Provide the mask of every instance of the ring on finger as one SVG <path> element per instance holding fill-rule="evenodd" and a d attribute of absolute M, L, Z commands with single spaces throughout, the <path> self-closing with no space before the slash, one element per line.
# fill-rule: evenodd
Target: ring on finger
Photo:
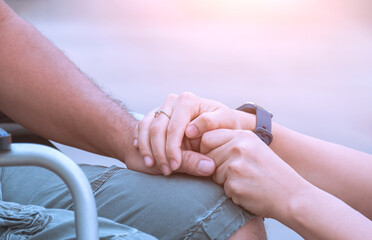
<path fill-rule="evenodd" d="M 161 110 L 155 110 L 154 114 L 154 118 L 157 118 L 160 114 L 164 114 L 166 116 L 170 119 L 171 117 L 165 112 Z"/>

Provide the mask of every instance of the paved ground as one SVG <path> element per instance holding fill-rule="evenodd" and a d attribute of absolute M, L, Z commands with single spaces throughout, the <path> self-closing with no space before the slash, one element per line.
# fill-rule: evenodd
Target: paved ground
<path fill-rule="evenodd" d="M 8 1 L 20 15 L 30 22 L 58 46 L 84 71 L 114 96 L 122 101 L 132 110 L 144 113 L 160 104 L 169 92 L 191 91 L 199 95 L 221 101 L 234 108 L 247 100 L 259 103 L 273 112 L 275 121 L 306 134 L 372 153 L 372 31 L 371 4 L 369 0 L 347 1 L 300 1 L 280 0 L 254 1 L 205 1 L 162 0 L 146 1 L 60 0 Z M 302 239 L 297 235 L 273 220 L 267 220 L 269 239 Z M 98 162 L 102 159 L 70 148 L 62 147 L 75 161 Z M 116 161 L 107 159 L 107 165 Z"/>

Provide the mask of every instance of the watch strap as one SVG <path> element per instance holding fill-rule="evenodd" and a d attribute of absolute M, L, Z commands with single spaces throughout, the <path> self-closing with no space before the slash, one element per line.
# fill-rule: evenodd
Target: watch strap
<path fill-rule="evenodd" d="M 272 122 L 271 119 L 273 115 L 268 111 L 261 107 L 253 103 L 246 103 L 236 109 L 242 111 L 249 113 L 257 115 L 256 116 L 256 126 L 253 132 L 263 141 L 268 145 L 272 142 L 273 137 L 271 133 L 272 126 Z"/>

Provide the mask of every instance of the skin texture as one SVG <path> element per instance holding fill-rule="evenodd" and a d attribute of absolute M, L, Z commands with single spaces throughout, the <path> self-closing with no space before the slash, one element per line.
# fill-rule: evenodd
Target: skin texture
<path fill-rule="evenodd" d="M 224 186 L 227 195 L 231 197 L 235 203 L 260 216 L 275 218 L 293 229 L 306 238 L 317 239 L 365 239 L 371 235 L 372 204 L 369 200 L 372 196 L 372 155 L 300 134 L 281 126 L 274 121 L 272 131 L 274 139 L 269 148 L 251 131 L 255 129 L 255 116 L 251 114 L 240 112 L 223 107 L 218 108 L 219 115 L 215 114 L 218 103 L 198 97 L 188 92 L 179 96 L 172 96 L 177 100 L 167 101 L 159 109 L 168 109 L 171 118 L 163 121 L 164 127 L 156 127 L 162 130 L 167 142 L 172 141 L 179 142 L 179 138 L 185 138 L 191 142 L 198 139 L 199 147 L 193 147 L 215 160 L 217 168 L 213 177 L 216 182 Z M 135 129 L 139 132 L 134 136 L 143 136 L 141 131 L 149 131 L 148 138 L 152 138 L 154 133 L 151 129 L 153 119 L 144 119 L 150 127 L 146 129 Z M 141 153 L 151 151 L 158 146 L 149 145 L 139 146 Z M 180 129 L 186 129 L 183 133 L 175 132 L 171 125 L 178 125 Z M 173 151 L 166 149 L 161 149 L 168 158 L 173 156 L 166 154 Z M 170 110 L 178 108 L 178 112 Z M 181 113 L 194 113 L 190 115 Z M 146 139 L 140 140 L 146 143 Z"/>
<path fill-rule="evenodd" d="M 4 2 L 0 0 L 0 110 L 17 122 L 36 134 L 51 140 L 92 152 L 116 158 L 124 162 L 129 169 L 151 174 L 160 174 L 159 170 L 146 167 L 142 158 L 136 147 L 133 146 L 134 131 L 137 121 L 118 102 L 113 100 L 103 92 L 83 74 L 51 43 L 35 29 L 16 15 Z M 208 157 L 199 153 L 185 150 L 180 152 L 182 161 L 177 171 L 194 175 L 209 176 L 214 172 L 214 161 Z M 234 234 L 240 239 L 251 239 L 247 233 L 246 229 L 256 229 L 252 232 L 259 232 L 262 227 L 260 221 L 250 221 Z M 202 159 L 210 163 L 207 171 L 198 171 L 197 167 Z"/>
<path fill-rule="evenodd" d="M 124 162 L 130 169 L 152 174 L 161 173 L 155 169 L 150 169 L 145 166 L 137 150 L 133 145 L 133 134 L 137 121 L 118 102 L 113 100 L 103 92 L 65 57 L 62 52 L 58 49 L 30 25 L 17 16 L 4 2 L 0 1 L 0 87 L 0 110 L 18 123 L 36 134 L 48 139 L 92 152 L 116 158 Z M 184 150 L 181 155 L 184 161 L 178 171 L 195 175 L 207 176 L 212 174 L 214 169 L 204 172 L 197 172 L 196 167 L 202 159 L 210 162 L 213 168 L 214 161 L 198 153 Z"/>
<path fill-rule="evenodd" d="M 203 135 L 202 144 L 202 152 L 215 159 L 218 167 L 213 177 L 217 183 L 223 184 L 226 193 L 235 203 L 260 216 L 275 218 L 296 231 L 306 239 L 368 239 L 372 233 L 372 222 L 360 213 L 356 211 L 342 201 L 309 183 L 284 162 L 251 131 L 222 129 L 208 132 Z"/>
<path fill-rule="evenodd" d="M 236 110 L 231 110 L 226 106 L 215 101 L 200 98 L 191 93 L 184 93 L 180 95 L 171 94 L 167 97 L 163 105 L 158 108 L 172 116 L 170 120 L 165 114 L 161 114 L 154 118 L 154 111 L 149 112 L 137 126 L 135 130 L 135 146 L 138 147 L 141 154 L 147 167 L 161 171 L 165 175 L 169 175 L 173 171 L 178 169 L 182 162 L 181 150 L 184 149 L 199 151 L 200 139 L 201 135 L 198 131 L 203 132 L 212 129 L 224 128 L 239 129 L 247 126 L 239 121 L 236 115 L 242 114 Z M 214 164 L 209 163 L 202 166 L 197 171 L 211 172 L 209 171 L 216 166 Z M 184 138 L 185 130 L 190 138 Z M 210 121 L 213 119 L 221 119 L 221 121 Z M 199 130 L 193 128 L 193 125 L 197 125 Z"/>

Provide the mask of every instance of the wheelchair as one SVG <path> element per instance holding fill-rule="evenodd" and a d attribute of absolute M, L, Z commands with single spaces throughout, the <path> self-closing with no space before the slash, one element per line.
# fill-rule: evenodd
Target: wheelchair
<path fill-rule="evenodd" d="M 76 239 L 83 240 L 93 240 L 98 239 L 98 223 L 96 206 L 93 194 L 89 182 L 82 171 L 77 164 L 65 155 L 56 149 L 51 146 L 53 146 L 50 142 L 37 137 L 26 130 L 16 123 L 0 123 L 0 167 L 17 166 L 36 166 L 48 169 L 58 175 L 65 183 L 71 193 L 74 206 L 74 210 L 76 234 Z M 12 143 L 12 135 L 21 138 L 28 137 L 35 138 L 33 141 L 38 143 Z"/>

